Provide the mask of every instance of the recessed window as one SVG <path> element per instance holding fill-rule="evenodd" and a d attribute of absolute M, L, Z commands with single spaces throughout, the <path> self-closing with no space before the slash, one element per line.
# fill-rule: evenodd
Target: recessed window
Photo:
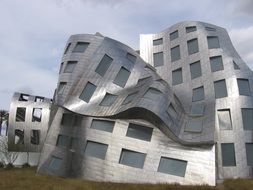
<path fill-rule="evenodd" d="M 188 26 L 190 27 L 186 27 L 186 33 L 188 33 L 193 32 L 197 30 L 196 26 Z"/>
<path fill-rule="evenodd" d="M 185 176 L 186 169 L 187 165 L 187 161 L 176 159 L 164 157 L 161 157 L 158 169 L 158 172 L 160 172 L 172 175 L 183 177 Z"/>
<path fill-rule="evenodd" d="M 171 118 L 175 120 L 176 118 L 177 120 L 177 113 L 173 105 L 170 103 L 169 107 L 168 105 L 167 113 L 168 113 L 170 117 L 173 117 Z"/>
<path fill-rule="evenodd" d="M 178 38 L 179 34 L 178 36 L 178 30 L 175 31 L 171 33 L 170 34 L 170 39 L 171 41 L 177 38 Z"/>
<path fill-rule="evenodd" d="M 156 100 L 157 102 L 157 100 L 160 96 L 162 93 L 162 92 L 154 88 L 149 88 L 144 95 L 143 98 L 147 98 L 152 100 Z"/>
<path fill-rule="evenodd" d="M 16 122 L 24 122 L 26 117 L 26 108 L 24 107 L 18 107 L 16 111 Z"/>
<path fill-rule="evenodd" d="M 108 147 L 108 145 L 106 144 L 90 141 L 87 141 L 86 147 L 85 150 L 85 155 L 92 157 L 98 158 L 104 160 L 105 158 Z"/>
<path fill-rule="evenodd" d="M 211 27 L 205 27 L 205 30 L 210 31 L 216 31 L 216 29 Z"/>
<path fill-rule="evenodd" d="M 196 61 L 198 62 L 191 63 L 190 65 L 191 79 L 194 79 L 200 77 L 202 74 L 200 61 Z"/>
<path fill-rule="evenodd" d="M 239 95 L 250 96 L 251 96 L 250 87 L 248 79 L 237 79 L 237 82 L 239 91 Z"/>
<path fill-rule="evenodd" d="M 66 90 L 67 83 L 65 82 L 60 82 L 58 89 L 58 94 L 64 94 L 65 88 Z"/>
<path fill-rule="evenodd" d="M 22 129 L 23 130 L 19 129 L 15 129 L 15 130 L 14 144 L 18 145 L 23 144 L 24 144 L 24 130 Z"/>
<path fill-rule="evenodd" d="M 91 128 L 99 130 L 108 132 L 112 133 L 112 132 L 114 128 L 115 123 L 114 121 L 102 120 L 93 119 L 91 124 Z"/>
<path fill-rule="evenodd" d="M 63 113 L 61 123 L 61 125 L 66 126 L 72 126 L 73 125 L 74 115 L 75 114 L 67 113 Z"/>
<path fill-rule="evenodd" d="M 49 164 L 49 168 L 54 171 L 56 171 L 60 169 L 62 163 L 62 159 L 54 156 L 53 155 Z"/>
<path fill-rule="evenodd" d="M 65 135 L 58 135 L 56 146 L 60 147 L 65 148 L 68 146 L 69 141 L 69 137 Z"/>
<path fill-rule="evenodd" d="M 71 43 L 69 43 L 66 48 L 64 52 L 65 55 L 68 51 L 71 45 Z"/>
<path fill-rule="evenodd" d="M 31 138 L 31 144 L 35 145 L 39 145 L 40 141 L 40 130 L 31 130 L 31 135 L 30 140 Z"/>
<path fill-rule="evenodd" d="M 198 41 L 198 39 L 196 38 L 188 41 L 187 40 L 188 53 L 189 55 L 199 52 Z"/>
<path fill-rule="evenodd" d="M 103 99 L 99 105 L 102 106 L 111 106 L 116 100 L 118 96 L 116 95 L 111 94 L 107 93 L 106 94 Z"/>
<path fill-rule="evenodd" d="M 44 102 L 44 97 L 40 97 L 36 96 L 35 98 L 35 102 Z"/>
<path fill-rule="evenodd" d="M 233 61 L 233 65 L 235 70 L 240 70 L 239 66 Z"/>
<path fill-rule="evenodd" d="M 135 63 L 137 58 L 137 57 L 129 53 L 128 54 L 127 52 L 126 57 L 130 62 Z"/>
<path fill-rule="evenodd" d="M 253 143 L 246 143 L 245 146 L 246 144 L 246 149 L 247 163 L 248 166 L 253 166 Z"/>
<path fill-rule="evenodd" d="M 76 67 L 77 63 L 77 61 L 68 61 L 65 67 L 64 72 L 65 73 L 72 73 L 73 72 L 75 67 Z"/>
<path fill-rule="evenodd" d="M 202 120 L 194 119 L 190 120 L 189 120 L 185 128 L 185 131 L 190 132 L 201 132 L 202 130 L 203 124 Z"/>
<path fill-rule="evenodd" d="M 79 97 L 79 98 L 88 103 L 89 103 L 89 102 L 97 87 L 98 86 L 96 86 L 93 84 L 89 82 L 87 82 L 87 83 Z"/>
<path fill-rule="evenodd" d="M 133 101 L 136 97 L 138 93 L 139 92 L 136 92 L 129 94 L 125 99 L 122 104 L 123 105 L 127 104 Z"/>
<path fill-rule="evenodd" d="M 121 68 L 118 73 L 113 82 L 115 84 L 123 88 L 124 88 L 128 80 L 131 73 L 126 68 L 122 67 Z"/>
<path fill-rule="evenodd" d="M 217 56 L 213 57 L 210 57 L 210 59 L 211 71 L 214 72 L 225 69 L 223 67 L 223 65 L 222 56 Z"/>
<path fill-rule="evenodd" d="M 172 72 L 172 85 L 182 84 L 181 83 L 183 82 L 182 69 L 183 68 L 178 68 L 180 69 L 177 69 L 173 71 Z"/>
<path fill-rule="evenodd" d="M 113 60 L 111 57 L 106 54 L 105 54 L 101 60 L 95 71 L 96 72 L 103 77 L 110 66 Z"/>
<path fill-rule="evenodd" d="M 25 94 L 20 94 L 19 101 L 28 101 L 29 97 L 29 95 Z"/>
<path fill-rule="evenodd" d="M 171 49 L 171 61 L 173 62 L 179 60 L 181 58 L 180 51 L 180 46 L 179 45 L 172 48 Z"/>
<path fill-rule="evenodd" d="M 224 167 L 231 166 L 236 166 L 236 162 L 235 153 L 234 144 L 232 143 L 221 143 L 222 160 L 222 164 Z"/>
<path fill-rule="evenodd" d="M 220 130 L 232 130 L 232 124 L 231 120 L 230 109 L 224 109 L 222 110 L 217 110 L 218 116 L 219 126 Z"/>
<path fill-rule="evenodd" d="M 154 53 L 153 55 L 154 67 L 157 67 L 165 65 L 164 64 L 163 52 L 157 52 L 159 53 Z"/>
<path fill-rule="evenodd" d="M 214 84 L 215 97 L 216 99 L 220 98 L 227 97 L 227 91 L 226 84 L 225 80 L 218 80 L 220 81 L 215 81 Z"/>
<path fill-rule="evenodd" d="M 131 123 L 129 123 L 129 124 L 126 136 L 138 139 L 147 141 L 151 141 L 152 134 L 153 130 L 152 128 L 139 125 Z"/>
<path fill-rule="evenodd" d="M 88 47 L 89 43 L 85 42 L 77 42 L 77 43 L 74 49 L 73 48 L 73 53 L 83 53 L 86 49 Z"/>
<path fill-rule="evenodd" d="M 130 150 L 124 149 L 123 148 L 121 154 L 120 158 L 119 163 L 125 165 L 137 168 L 143 168 L 146 156 L 146 154 Z"/>
<path fill-rule="evenodd" d="M 194 102 L 204 100 L 204 96 L 205 98 L 204 93 L 204 87 L 202 86 L 194 89 L 193 90 L 192 101 Z"/>
<path fill-rule="evenodd" d="M 153 46 L 155 46 L 163 44 L 163 38 L 158 38 L 160 39 L 153 40 Z"/>
<path fill-rule="evenodd" d="M 204 114 L 204 107 L 206 107 L 202 104 L 195 104 L 191 106 L 191 113 L 190 111 L 191 115 L 196 116 L 203 116 Z"/>
<path fill-rule="evenodd" d="M 243 127 L 244 130 L 253 130 L 253 109 L 251 108 L 242 108 L 241 111 L 242 113 Z"/>
<path fill-rule="evenodd" d="M 63 61 L 60 65 L 59 74 L 61 73 L 64 65 L 64 63 Z"/>
<path fill-rule="evenodd" d="M 41 122 L 42 116 L 42 108 L 33 108 L 32 121 L 33 122 Z"/>
<path fill-rule="evenodd" d="M 208 48 L 211 49 L 220 48 L 219 40 L 217 36 L 208 36 L 207 38 L 208 44 Z"/>

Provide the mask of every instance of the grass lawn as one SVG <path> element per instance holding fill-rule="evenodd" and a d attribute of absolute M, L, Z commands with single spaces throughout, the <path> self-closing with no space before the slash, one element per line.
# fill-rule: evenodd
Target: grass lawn
<path fill-rule="evenodd" d="M 77 179 L 68 179 L 56 177 L 42 175 L 36 174 L 36 168 L 30 167 L 26 168 L 20 168 L 4 169 L 0 169 L 0 190 L 79 190 L 83 189 L 88 190 L 132 190 L 136 189 L 141 190 L 253 190 L 253 180 L 245 179 L 227 180 L 222 184 L 218 185 L 217 187 L 201 186 L 183 186 L 175 184 L 171 185 L 165 184 L 158 184 L 154 185 L 146 184 L 122 184 L 116 183 L 94 182 L 85 180 Z"/>

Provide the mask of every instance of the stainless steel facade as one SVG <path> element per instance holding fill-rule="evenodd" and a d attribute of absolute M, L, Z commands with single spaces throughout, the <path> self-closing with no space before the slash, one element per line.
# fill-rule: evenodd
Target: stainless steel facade
<path fill-rule="evenodd" d="M 62 60 L 57 88 L 51 108 L 50 122 L 48 113 L 45 130 L 49 125 L 38 168 L 38 172 L 67 177 L 69 176 L 101 181 L 149 183 L 157 183 L 204 184 L 215 185 L 216 180 L 234 177 L 252 177 L 252 167 L 246 152 L 246 143 L 248 143 L 247 152 L 251 152 L 252 134 L 251 122 L 245 123 L 242 118 L 250 115 L 252 106 L 252 72 L 236 53 L 225 29 L 205 23 L 197 22 L 182 22 L 156 34 L 141 35 L 140 42 L 140 56 L 129 47 L 119 42 L 99 34 L 91 35 L 72 35 L 67 43 Z M 16 125 L 14 115 L 18 110 L 14 100 L 11 107 L 12 129 Z M 13 138 L 14 132 L 9 131 L 9 137 Z M 225 157 L 226 155 L 232 155 L 233 159 Z"/>

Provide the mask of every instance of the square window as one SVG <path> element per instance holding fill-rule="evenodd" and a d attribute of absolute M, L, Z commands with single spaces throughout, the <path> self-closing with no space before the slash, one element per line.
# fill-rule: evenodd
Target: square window
<path fill-rule="evenodd" d="M 241 111 L 242 113 L 243 127 L 244 130 L 253 130 L 253 109 L 251 108 L 242 108 Z"/>
<path fill-rule="evenodd" d="M 24 130 L 22 129 L 23 130 L 19 129 L 15 129 L 15 133 L 14 142 L 15 145 L 23 145 L 24 143 Z"/>
<path fill-rule="evenodd" d="M 176 159 L 164 157 L 161 157 L 158 169 L 158 172 L 160 172 L 172 175 L 183 177 L 185 176 L 186 169 L 187 165 L 187 161 Z"/>
<path fill-rule="evenodd" d="M 74 114 L 70 113 L 63 113 L 61 123 L 61 125 L 69 127 L 73 125 L 74 118 Z"/>
<path fill-rule="evenodd" d="M 246 144 L 246 149 L 247 163 L 248 166 L 253 166 L 253 143 L 246 143 L 245 146 Z"/>
<path fill-rule="evenodd" d="M 126 57 L 130 62 L 135 63 L 137 58 L 137 57 L 129 53 L 127 53 Z"/>
<path fill-rule="evenodd" d="M 188 33 L 193 32 L 197 30 L 196 26 L 188 26 L 190 27 L 186 27 L 186 33 Z"/>
<path fill-rule="evenodd" d="M 202 130 L 203 124 L 202 120 L 192 119 L 194 120 L 189 120 L 185 128 L 185 131 L 190 132 L 201 132 Z"/>
<path fill-rule="evenodd" d="M 73 53 L 83 53 L 86 49 L 88 47 L 89 43 L 85 42 L 77 42 L 77 43 L 74 49 L 73 48 Z"/>
<path fill-rule="evenodd" d="M 35 98 L 35 102 L 44 102 L 44 97 L 40 97 L 36 96 Z"/>
<path fill-rule="evenodd" d="M 189 55 L 199 52 L 198 41 L 198 39 L 196 38 L 188 41 L 187 40 L 188 53 Z"/>
<path fill-rule="evenodd" d="M 17 107 L 16 114 L 16 122 L 24 122 L 26 117 L 26 108 L 24 107 Z"/>
<path fill-rule="evenodd" d="M 157 52 L 159 53 L 154 53 L 153 56 L 154 67 L 157 67 L 165 65 L 164 64 L 163 52 Z"/>
<path fill-rule="evenodd" d="M 233 65 L 235 70 L 240 70 L 239 66 L 233 61 Z"/>
<path fill-rule="evenodd" d="M 129 94 L 125 99 L 122 104 L 123 105 L 127 104 L 133 101 L 137 96 L 138 92 L 134 92 L 134 93 Z"/>
<path fill-rule="evenodd" d="M 54 156 L 53 155 L 49 164 L 49 168 L 53 170 L 54 171 L 56 171 L 60 169 L 62 163 L 62 159 Z"/>
<path fill-rule="evenodd" d="M 219 40 L 217 36 L 208 36 L 207 38 L 208 44 L 208 48 L 211 49 L 220 48 Z"/>
<path fill-rule="evenodd" d="M 236 162 L 235 153 L 234 144 L 232 143 L 221 143 L 222 160 L 222 164 L 224 167 L 231 166 L 236 166 Z"/>
<path fill-rule="evenodd" d="M 113 83 L 123 88 L 124 88 L 128 80 L 131 73 L 126 68 L 122 67 L 121 68 L 117 74 L 117 75 L 114 80 Z"/>
<path fill-rule="evenodd" d="M 110 66 L 113 60 L 111 57 L 106 54 L 105 54 L 99 63 L 99 64 L 96 69 L 95 72 L 96 72 L 101 76 L 103 77 Z"/>
<path fill-rule="evenodd" d="M 96 86 L 93 84 L 89 82 L 87 82 L 87 83 L 79 97 L 80 99 L 88 103 L 89 103 L 89 102 L 97 87 L 98 86 Z"/>
<path fill-rule="evenodd" d="M 193 90 L 192 101 L 194 102 L 204 100 L 204 96 L 205 98 L 204 93 L 204 87 L 202 86 L 194 89 Z"/>
<path fill-rule="evenodd" d="M 182 69 L 183 68 L 178 68 L 180 69 L 177 69 L 173 71 L 172 72 L 172 85 L 182 84 L 181 83 L 183 82 Z"/>
<path fill-rule="evenodd" d="M 215 97 L 216 99 L 220 98 L 227 97 L 227 91 L 226 84 L 225 80 L 218 80 L 220 81 L 215 81 L 214 84 Z"/>
<path fill-rule="evenodd" d="M 68 61 L 66 67 L 65 65 L 64 73 L 72 73 L 74 70 L 77 64 L 77 61 Z"/>
<path fill-rule="evenodd" d="M 65 135 L 58 135 L 56 146 L 63 148 L 66 148 L 68 145 L 69 141 L 69 137 Z"/>
<path fill-rule="evenodd" d="M 103 99 L 99 105 L 102 106 L 111 106 L 116 100 L 118 96 L 116 95 L 111 94 L 107 93 L 106 94 Z"/>
<path fill-rule="evenodd" d="M 40 130 L 31 130 L 31 134 L 30 141 L 31 139 L 31 144 L 35 145 L 39 145 L 40 143 Z"/>
<path fill-rule="evenodd" d="M 91 128 L 99 130 L 108 132 L 112 133 L 114 128 L 115 123 L 114 121 L 102 120 L 93 119 L 91 124 Z"/>
<path fill-rule="evenodd" d="M 171 33 L 170 34 L 170 39 L 171 41 L 179 37 L 178 32 L 178 30 L 175 31 Z"/>
<path fill-rule="evenodd" d="M 202 74 L 200 61 L 196 61 L 198 62 L 191 63 L 190 65 L 191 79 L 194 79 L 200 77 Z"/>
<path fill-rule="evenodd" d="M 126 136 L 138 139 L 147 141 L 151 141 L 152 134 L 153 130 L 152 128 L 139 125 L 131 123 L 129 123 L 129 124 Z"/>
<path fill-rule="evenodd" d="M 153 40 L 153 46 L 155 46 L 163 44 L 163 38 L 158 38 L 160 39 Z"/>
<path fill-rule="evenodd" d="M 125 165 L 137 168 L 143 168 L 146 156 L 146 154 L 130 150 L 124 149 L 123 148 L 121 154 L 120 158 L 119 163 Z"/>
<path fill-rule="evenodd" d="M 71 43 L 68 43 L 68 44 L 64 52 L 65 55 L 68 51 L 71 45 Z"/>
<path fill-rule="evenodd" d="M 65 82 L 60 82 L 58 89 L 58 94 L 64 94 L 65 88 L 66 90 L 67 83 Z"/>
<path fill-rule="evenodd" d="M 179 45 L 172 48 L 171 49 L 171 61 L 173 62 L 179 60 L 181 58 L 180 51 L 180 46 Z"/>
<path fill-rule="evenodd" d="M 194 116 L 203 116 L 204 114 L 204 110 L 205 106 L 202 104 L 195 104 L 191 106 L 191 115 Z"/>
<path fill-rule="evenodd" d="M 85 150 L 85 155 L 92 157 L 98 158 L 104 160 L 105 160 L 106 153 L 108 148 L 108 145 L 106 144 L 90 141 L 87 141 L 86 147 Z"/>
<path fill-rule="evenodd" d="M 214 72 L 219 71 L 224 69 L 223 66 L 222 56 L 216 56 L 214 57 L 210 57 L 210 59 L 211 71 Z"/>
<path fill-rule="evenodd" d="M 231 120 L 230 109 L 225 109 L 223 110 L 217 110 L 218 116 L 219 126 L 220 130 L 232 130 L 232 124 Z"/>
<path fill-rule="evenodd" d="M 33 108 L 32 121 L 33 122 L 41 122 L 42 116 L 42 108 Z"/>
<path fill-rule="evenodd" d="M 250 96 L 251 96 L 250 87 L 248 79 L 237 79 L 237 82 L 239 91 L 239 95 Z"/>

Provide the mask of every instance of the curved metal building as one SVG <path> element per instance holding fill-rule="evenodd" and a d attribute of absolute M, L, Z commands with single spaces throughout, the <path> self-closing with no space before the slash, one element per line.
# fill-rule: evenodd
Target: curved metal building
<path fill-rule="evenodd" d="M 252 134 L 253 126 L 252 85 L 253 81 L 252 72 L 239 56 L 233 46 L 225 29 L 202 22 L 181 22 L 157 34 L 140 35 L 140 55 L 128 46 L 100 34 L 90 35 L 74 35 L 69 38 L 62 59 L 59 75 L 59 80 L 52 103 L 46 104 L 46 114 L 39 118 L 47 123 L 42 124 L 47 131 L 47 135 L 42 137 L 37 146 L 43 146 L 37 172 L 67 177 L 82 177 L 86 179 L 101 181 L 147 183 L 161 183 L 204 184 L 215 185 L 216 181 L 228 178 L 252 176 L 253 156 L 253 143 Z M 30 146 L 29 140 L 25 141 L 24 148 L 14 140 L 14 129 L 21 127 L 25 133 L 29 120 L 16 121 L 20 117 L 22 101 L 17 101 L 23 94 L 16 94 L 17 98 L 12 102 L 10 119 L 9 144 L 10 149 L 23 151 L 34 150 L 41 151 Z M 37 106 L 29 103 L 29 110 L 33 110 Z"/>

